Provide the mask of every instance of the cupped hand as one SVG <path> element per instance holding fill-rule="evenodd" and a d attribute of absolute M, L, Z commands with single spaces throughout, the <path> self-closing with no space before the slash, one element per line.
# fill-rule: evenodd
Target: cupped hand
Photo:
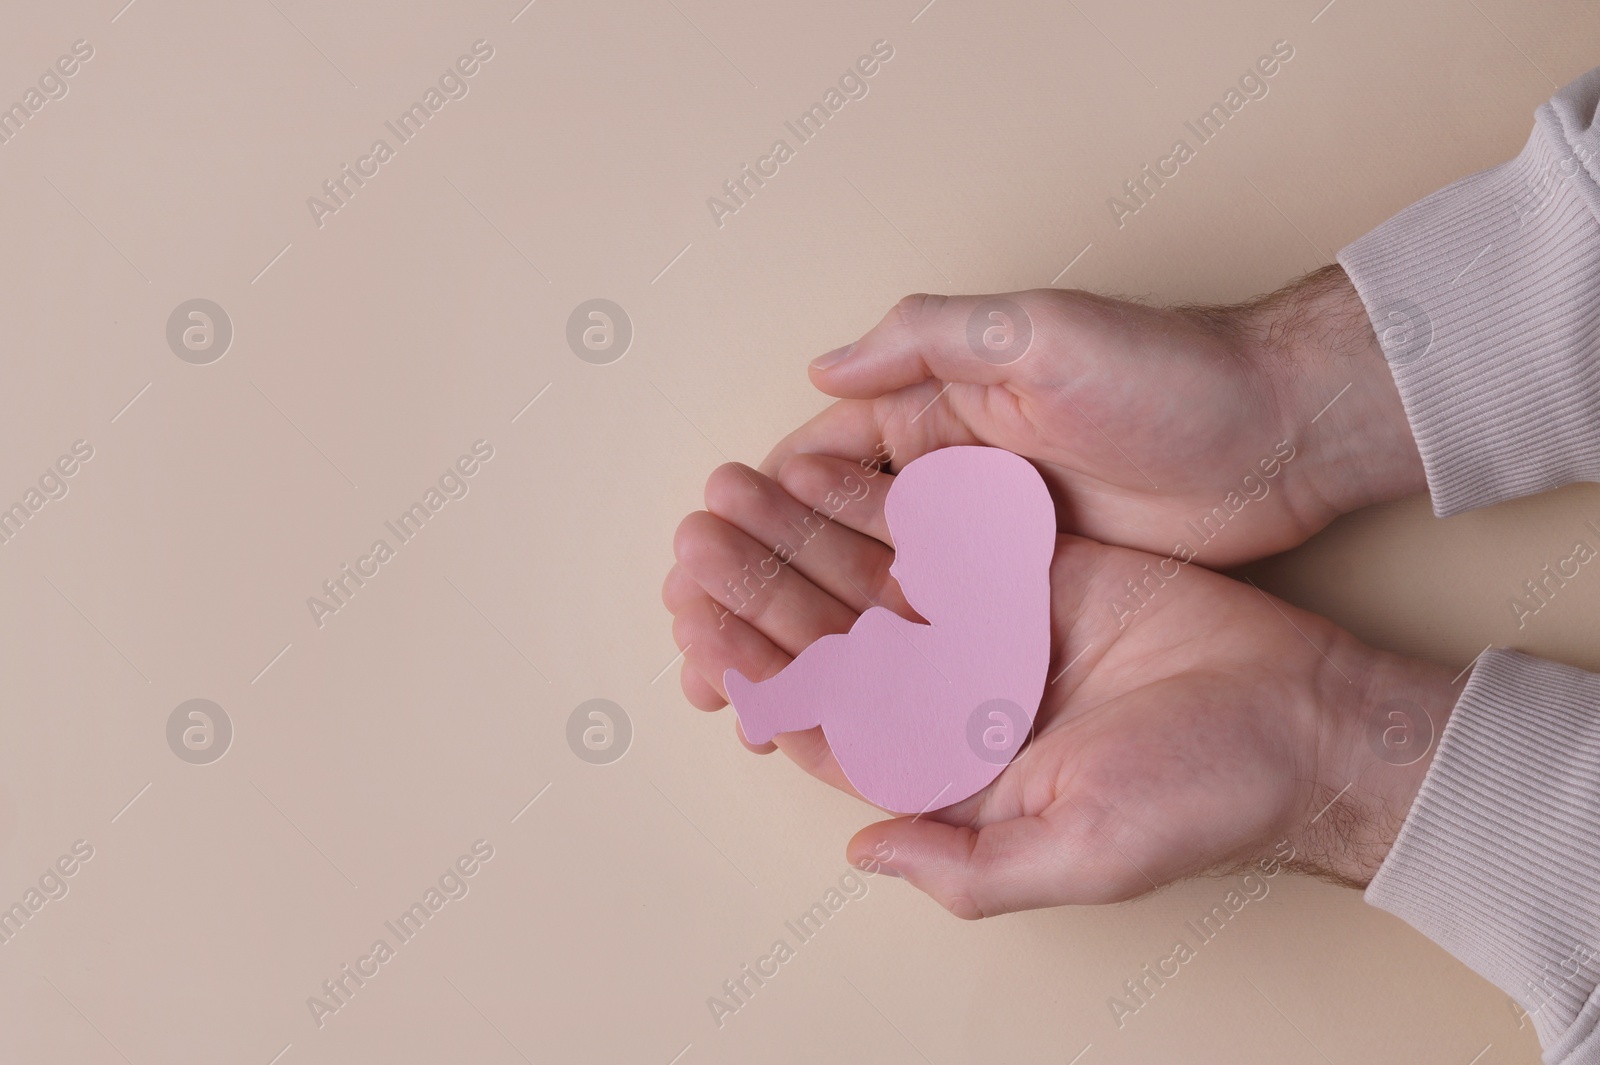
<path fill-rule="evenodd" d="M 1375 651 L 1330 623 L 1198 566 L 1062 534 L 1052 566 L 1052 663 L 1031 743 L 985 791 L 947 809 L 880 822 L 857 833 L 849 853 L 900 874 L 959 916 L 971 918 L 1038 906 L 1114 901 L 1142 894 L 1170 881 L 1274 855 L 1341 882 L 1364 884 L 1388 848 L 1429 760 L 1396 767 L 1368 742 L 1385 706 L 1399 699 L 1425 708 L 1439 728 L 1454 702 L 1454 688 L 1439 668 Z M 690 700 L 707 711 L 725 704 L 720 678 L 730 666 L 757 680 L 770 676 L 821 635 L 845 631 L 874 602 L 914 618 L 888 571 L 893 558 L 881 507 L 892 476 L 855 461 L 795 453 L 769 476 L 739 465 L 722 466 L 707 483 L 707 510 L 688 516 L 677 531 L 675 567 L 662 590 L 685 661 L 683 683 Z M 779 736 L 778 745 L 809 773 L 851 792 L 819 729 Z"/>
<path fill-rule="evenodd" d="M 810 369 L 816 387 L 842 399 L 785 439 L 761 467 L 769 474 L 799 452 L 858 458 L 880 448 L 898 465 L 929 451 L 958 444 L 988 444 L 1034 460 L 1054 491 L 1062 530 L 1168 555 L 1182 544 L 1211 567 L 1240 563 L 1297 545 L 1341 513 L 1425 488 L 1422 466 L 1395 385 L 1359 297 L 1339 267 L 1326 268 L 1268 297 L 1235 307 L 1156 308 L 1076 291 L 1038 290 L 995 296 L 909 296 L 855 344 L 818 358 Z"/>

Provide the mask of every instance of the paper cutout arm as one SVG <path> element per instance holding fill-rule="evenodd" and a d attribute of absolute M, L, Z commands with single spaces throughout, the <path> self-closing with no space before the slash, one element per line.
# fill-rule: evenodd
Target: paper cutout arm
<path fill-rule="evenodd" d="M 859 638 L 864 630 L 880 628 L 882 621 L 873 615 L 890 613 L 882 608 L 871 608 L 858 618 L 848 634 L 825 635 L 804 649 L 790 664 L 774 676 L 763 681 L 751 681 L 735 669 L 726 670 L 723 682 L 745 735 L 753 743 L 769 743 L 777 733 L 801 731 L 822 725 L 824 715 L 837 704 L 824 695 L 841 678 L 858 676 L 873 663 L 873 644 Z"/>

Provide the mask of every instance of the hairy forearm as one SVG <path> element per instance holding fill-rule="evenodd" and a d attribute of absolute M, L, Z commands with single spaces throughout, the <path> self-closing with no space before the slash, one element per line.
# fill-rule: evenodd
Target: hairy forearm
<path fill-rule="evenodd" d="M 1386 857 L 1432 763 L 1440 737 L 1465 681 L 1439 665 L 1370 648 L 1344 633 L 1327 649 L 1328 665 L 1316 684 L 1326 712 L 1316 760 L 1316 778 L 1306 819 L 1289 835 L 1298 855 L 1294 863 L 1308 873 L 1352 887 L 1366 887 Z"/>
<path fill-rule="evenodd" d="M 1295 485 L 1303 508 L 1327 507 L 1337 514 L 1427 490 L 1424 468 L 1399 393 L 1369 314 L 1343 269 L 1336 264 L 1320 268 L 1263 297 L 1224 310 L 1244 352 L 1257 366 L 1265 386 L 1272 390 L 1285 420 L 1284 434 L 1302 443 Z M 1403 323 L 1379 323 L 1384 330 L 1405 328 Z"/>

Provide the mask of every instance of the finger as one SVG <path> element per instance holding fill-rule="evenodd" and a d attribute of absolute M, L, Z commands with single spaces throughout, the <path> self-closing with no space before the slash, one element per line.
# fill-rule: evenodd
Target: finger
<path fill-rule="evenodd" d="M 829 746 L 821 728 L 817 727 L 806 731 L 777 734 L 774 741 L 781 750 L 804 771 L 824 782 L 848 794 L 866 801 L 847 779 Z"/>
<path fill-rule="evenodd" d="M 686 664 L 682 668 L 682 685 L 692 704 L 703 710 L 716 711 L 728 704 L 693 667 Z M 756 744 L 749 740 L 745 735 L 737 717 L 733 717 L 736 738 L 748 750 L 754 753 L 763 755 L 772 753 L 778 749 L 775 743 Z"/>
<path fill-rule="evenodd" d="M 1025 358 L 1039 319 L 1026 308 L 1039 304 L 1029 293 L 1014 293 L 1003 296 L 951 296 L 920 294 L 903 298 L 874 328 L 853 345 L 820 356 L 810 367 L 813 384 L 828 394 L 844 398 L 872 398 L 926 380 L 991 385 L 1022 379 L 1038 361 Z"/>
<path fill-rule="evenodd" d="M 876 603 L 895 609 L 905 606 L 898 587 L 888 576 L 895 555 L 882 541 L 852 530 L 883 528 L 881 503 L 891 476 L 880 472 L 866 478 L 856 464 L 843 460 L 805 456 L 790 461 L 793 471 L 782 473 L 816 498 L 802 503 L 783 485 L 754 470 L 732 464 L 719 468 L 706 483 L 707 508 L 760 543 L 776 545 L 757 572 L 764 573 L 775 563 L 784 564 L 857 613 Z"/>
<path fill-rule="evenodd" d="M 685 662 L 680 669 L 680 686 L 690 704 L 701 710 L 710 712 L 720 709 L 728 703 L 721 695 L 692 664 Z"/>
<path fill-rule="evenodd" d="M 698 584 L 683 568 L 675 563 L 663 583 L 661 595 L 662 601 L 669 612 L 675 614 L 690 601 L 703 595 L 703 591 Z"/>
<path fill-rule="evenodd" d="M 706 596 L 691 603 L 673 618 L 673 638 L 683 650 L 685 662 L 693 667 L 725 703 L 728 695 L 721 679 L 730 667 L 755 680 L 766 679 L 774 675 L 793 659 L 763 634 Z"/>
<path fill-rule="evenodd" d="M 680 683 L 686 696 L 693 706 L 706 711 L 716 711 L 727 705 L 727 701 L 719 691 L 711 685 L 693 664 L 686 659 L 681 669 Z M 756 744 L 748 740 L 736 722 L 735 730 L 737 737 L 747 749 L 759 754 L 767 754 L 778 749 L 774 743 Z M 696 592 L 712 613 L 720 614 L 720 610 L 696 586 Z M 686 612 L 696 609 L 686 602 L 684 608 Z"/>
<path fill-rule="evenodd" d="M 754 628 L 729 613 L 706 596 L 674 617 L 673 633 L 676 642 L 685 649 L 685 660 L 714 686 L 722 700 L 727 698 L 721 677 L 729 667 L 756 681 L 775 675 L 793 659 Z M 807 772 L 833 786 L 859 797 L 859 793 L 849 784 L 819 727 L 802 732 L 779 734 L 775 744 Z M 740 739 L 753 750 L 764 749 L 746 742 L 741 731 Z"/>
<path fill-rule="evenodd" d="M 758 468 L 769 476 L 775 476 L 783 461 L 793 454 L 816 452 L 852 459 L 872 468 L 889 457 L 878 406 L 866 400 L 842 400 L 831 405 L 780 441 Z"/>
<path fill-rule="evenodd" d="M 900 818 L 871 825 L 857 833 L 846 849 L 852 863 L 872 861 L 884 870 L 903 877 L 958 917 L 970 920 L 1026 909 L 1065 904 L 1075 901 L 1071 892 L 1075 870 L 1071 850 L 1050 822 L 1040 817 L 1022 817 L 988 824 L 978 829 L 947 824 L 928 818 Z"/>
<path fill-rule="evenodd" d="M 858 463 L 826 455 L 803 454 L 793 456 L 784 463 L 778 473 L 778 483 L 798 504 L 802 513 L 810 513 L 816 508 L 828 513 L 834 521 L 883 545 L 893 545 L 884 513 L 884 505 L 893 478 L 892 474 L 880 471 L 868 476 L 863 474 Z"/>
<path fill-rule="evenodd" d="M 825 454 L 858 462 L 863 473 L 880 468 L 898 468 L 923 454 L 946 446 L 983 443 L 957 419 L 937 416 L 949 410 L 949 397 L 939 401 L 942 386 L 936 381 L 928 381 L 874 400 L 842 400 L 828 407 L 778 443 L 759 468 L 772 477 L 786 460 L 797 454 Z"/>
<path fill-rule="evenodd" d="M 680 526 L 674 547 L 679 563 L 714 600 L 757 629 L 791 657 L 825 634 L 847 632 L 859 615 L 792 569 L 777 563 L 771 552 L 738 528 L 703 510 L 688 516 Z"/>
<path fill-rule="evenodd" d="M 750 741 L 743 731 L 742 723 L 735 716 L 734 723 L 735 733 L 740 743 L 748 750 L 755 754 L 766 755 L 778 750 L 778 745 L 774 742 L 759 744 Z"/>

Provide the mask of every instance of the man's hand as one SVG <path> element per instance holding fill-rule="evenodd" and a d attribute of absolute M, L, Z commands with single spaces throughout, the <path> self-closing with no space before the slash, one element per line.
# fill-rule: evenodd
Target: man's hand
<path fill-rule="evenodd" d="M 1293 850 L 1293 865 L 1344 883 L 1364 885 L 1383 859 L 1419 785 L 1458 690 L 1443 669 L 1369 648 L 1332 624 L 1202 567 L 1063 534 L 1053 564 L 1053 659 L 1032 742 L 986 790 L 948 809 L 871 824 L 851 840 L 851 858 L 893 853 L 886 865 L 960 916 L 972 918 L 1032 907 L 1106 902 L 1134 897 L 1180 877 L 1230 868 Z M 870 600 L 913 617 L 888 571 L 893 558 L 881 507 L 892 475 L 877 473 L 822 532 L 796 546 L 798 523 L 864 476 L 857 462 L 799 453 L 781 464 L 775 480 L 742 466 L 722 466 L 707 484 L 708 510 L 685 518 L 676 540 L 677 563 L 662 592 L 686 658 L 683 684 L 692 701 L 708 710 L 724 704 L 720 677 L 731 666 L 758 680 L 776 673 L 801 649 L 825 634 L 846 631 Z M 780 736 L 778 746 L 820 779 L 850 790 L 819 729 Z M 796 547 L 791 559 L 758 586 L 741 583 L 779 541 Z"/>
<path fill-rule="evenodd" d="M 1232 307 L 1155 308 L 1074 291 L 1038 290 L 995 297 L 908 296 L 854 346 L 820 357 L 811 365 L 813 383 L 841 400 L 781 442 L 761 468 L 769 474 L 798 452 L 860 458 L 887 441 L 897 465 L 930 451 L 957 444 L 988 444 L 1033 459 L 1054 490 L 1062 530 L 1168 555 L 1182 542 L 1210 567 L 1236 564 L 1296 546 L 1345 511 L 1426 489 L 1422 465 L 1392 378 L 1362 303 L 1340 268 L 1332 265 L 1259 300 Z"/>

